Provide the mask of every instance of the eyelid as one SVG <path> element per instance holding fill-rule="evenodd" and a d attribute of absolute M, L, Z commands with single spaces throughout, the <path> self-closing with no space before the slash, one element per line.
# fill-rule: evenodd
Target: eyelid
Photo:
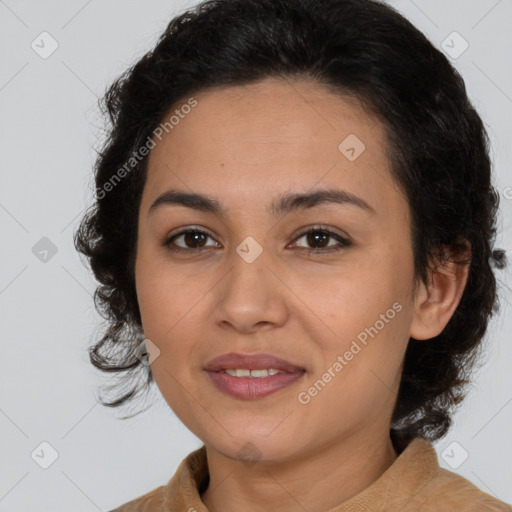
<path fill-rule="evenodd" d="M 311 233 L 321 232 L 326 233 L 328 237 L 337 241 L 337 245 L 317 248 L 309 248 L 305 247 L 299 248 L 311 254 L 322 254 L 326 255 L 340 252 L 353 246 L 355 244 L 347 234 L 341 234 L 329 226 L 319 225 L 314 225 L 301 230 L 293 238 L 293 244 L 296 245 L 298 240 Z"/>
<path fill-rule="evenodd" d="M 338 246 L 330 246 L 315 248 L 300 247 L 299 249 L 311 253 L 320 254 L 322 253 L 327 254 L 335 252 L 339 252 L 354 245 L 354 243 L 349 235 L 339 233 L 337 229 L 326 225 L 320 224 L 316 224 L 305 228 L 301 228 L 292 235 L 293 240 L 292 244 L 296 244 L 299 239 L 313 232 L 322 232 L 326 233 L 328 237 L 333 238 L 338 241 Z M 172 252 L 178 253 L 179 252 L 197 253 L 212 247 L 208 246 L 199 248 L 184 248 L 182 247 L 174 248 L 168 247 L 172 240 L 188 233 L 193 232 L 198 232 L 205 235 L 218 243 L 216 239 L 216 235 L 212 235 L 211 230 L 198 225 L 189 225 L 191 226 L 180 227 L 177 231 L 173 231 L 167 235 L 162 245 Z"/>
<path fill-rule="evenodd" d="M 313 225 L 306 227 L 299 228 L 292 236 L 294 240 L 312 231 L 323 231 L 328 232 L 333 235 L 335 235 L 343 239 L 348 242 L 352 242 L 352 241 L 348 234 L 338 229 L 328 225 L 322 224 L 313 224 Z"/>
<path fill-rule="evenodd" d="M 216 241 L 217 235 L 210 230 L 200 225 L 190 225 L 188 226 L 180 227 L 166 235 L 163 245 L 166 246 L 172 241 L 172 239 L 187 233 L 196 231 L 206 235 L 212 239 Z M 182 249 L 191 251 L 192 249 Z"/>

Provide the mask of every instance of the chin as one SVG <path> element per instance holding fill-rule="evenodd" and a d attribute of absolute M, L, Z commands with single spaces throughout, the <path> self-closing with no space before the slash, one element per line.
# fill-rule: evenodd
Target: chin
<path fill-rule="evenodd" d="M 290 457 L 292 448 L 287 446 L 282 443 L 272 443 L 267 440 L 255 439 L 252 440 L 246 437 L 230 444 L 224 449 L 213 446 L 213 448 L 231 459 L 239 461 L 250 467 L 259 463 L 272 463 L 286 460 Z"/>
<path fill-rule="evenodd" d="M 265 429 L 263 434 L 257 429 L 246 429 L 237 432 L 228 430 L 231 435 L 224 432 L 220 437 L 210 435 L 201 438 L 206 446 L 233 460 L 238 460 L 245 463 L 248 467 L 260 462 L 270 462 L 283 461 L 289 459 L 296 449 L 296 440 L 292 442 L 293 436 L 286 434 L 273 432 L 269 435 L 270 430 Z"/>

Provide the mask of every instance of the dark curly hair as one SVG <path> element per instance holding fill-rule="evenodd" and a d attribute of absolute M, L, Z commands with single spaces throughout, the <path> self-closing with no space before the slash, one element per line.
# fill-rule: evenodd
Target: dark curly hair
<path fill-rule="evenodd" d="M 392 435 L 423 436 L 435 441 L 447 433 L 455 406 L 461 402 L 491 316 L 498 311 L 497 284 L 493 267 L 504 268 L 507 262 L 504 250 L 494 250 L 499 197 L 492 185 L 488 137 L 481 119 L 468 99 L 463 79 L 446 58 L 420 31 L 389 5 L 376 0 L 209 0 L 193 7 L 172 19 L 152 50 L 114 81 L 100 102 L 103 115 L 109 113 L 109 133 L 95 164 L 96 197 L 74 234 L 75 248 L 86 257 L 99 284 L 94 295 L 95 308 L 109 322 L 99 341 L 89 348 L 90 362 L 100 370 L 114 373 L 131 387 L 109 403 L 100 398 L 102 405 L 117 407 L 149 389 L 153 378 L 150 366 L 142 364 L 134 349 L 144 339 L 135 288 L 134 267 L 136 254 L 138 211 L 147 173 L 147 156 L 141 150 L 176 104 L 195 93 L 216 86 L 244 85 L 268 77 L 312 79 L 338 94 L 358 98 L 385 126 L 388 141 L 387 152 L 395 179 L 407 197 L 411 210 L 415 273 L 426 285 L 433 256 L 440 262 L 463 258 L 469 241 L 472 258 L 457 263 L 470 264 L 468 281 L 458 308 L 441 334 L 427 341 L 409 340 L 404 362 L 402 378 L 392 419 Z"/>

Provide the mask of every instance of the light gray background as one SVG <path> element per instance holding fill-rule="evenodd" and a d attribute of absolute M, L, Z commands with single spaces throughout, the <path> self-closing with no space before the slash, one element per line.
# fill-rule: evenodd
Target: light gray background
<path fill-rule="evenodd" d="M 100 319 L 94 310 L 91 297 L 96 284 L 73 248 L 72 235 L 84 208 L 92 199 L 92 163 L 103 138 L 97 100 L 112 80 L 150 49 L 171 18 L 195 2 L 163 0 L 58 1 L 0 0 L 0 33 L 2 54 L 0 72 L 1 143 L 0 154 L 1 187 L 0 192 L 1 259 L 0 276 L 1 345 L 0 370 L 0 511 L 106 511 L 166 483 L 184 457 L 202 444 L 174 416 L 156 389 L 149 398 L 155 405 L 132 420 L 120 421 L 115 410 L 100 406 L 95 399 L 97 387 L 106 380 L 89 364 L 86 349 L 96 336 Z M 512 186 L 511 162 L 512 110 L 511 30 L 512 4 L 510 0 L 403 0 L 391 2 L 439 47 L 456 30 L 469 44 L 469 48 L 453 61 L 465 79 L 470 96 L 489 129 L 496 172 L 496 185 L 502 197 L 502 214 L 498 246 L 511 250 Z M 487 492 L 512 503 L 512 418 L 511 271 L 500 271 L 502 312 L 493 320 L 487 339 L 486 360 L 448 436 L 435 445 L 442 465 L 464 476 Z M 45 60 L 30 47 L 44 30 L 58 42 L 58 49 Z M 31 250 L 42 237 L 49 237 L 58 253 L 42 263 Z M 41 468 L 30 455 L 40 461 L 50 454 L 44 440 L 58 452 L 58 457 L 48 469 Z M 464 449 L 470 456 L 454 470 L 447 462 L 460 459 Z M 461 43 L 448 41 L 457 51 Z"/>

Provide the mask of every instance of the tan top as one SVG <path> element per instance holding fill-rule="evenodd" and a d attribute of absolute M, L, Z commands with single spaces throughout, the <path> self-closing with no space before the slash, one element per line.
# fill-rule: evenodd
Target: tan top
<path fill-rule="evenodd" d="M 361 492 L 328 512 L 512 512 L 512 506 L 501 501 L 482 491 L 466 479 L 439 466 L 436 452 L 431 442 L 425 438 L 417 437 L 412 439 L 390 467 L 375 481 Z M 209 478 L 205 446 L 189 454 L 182 462 L 174 475 L 165 486 L 161 486 L 138 498 L 133 500 L 110 512 L 209 512 L 199 496 L 207 487 Z"/>

